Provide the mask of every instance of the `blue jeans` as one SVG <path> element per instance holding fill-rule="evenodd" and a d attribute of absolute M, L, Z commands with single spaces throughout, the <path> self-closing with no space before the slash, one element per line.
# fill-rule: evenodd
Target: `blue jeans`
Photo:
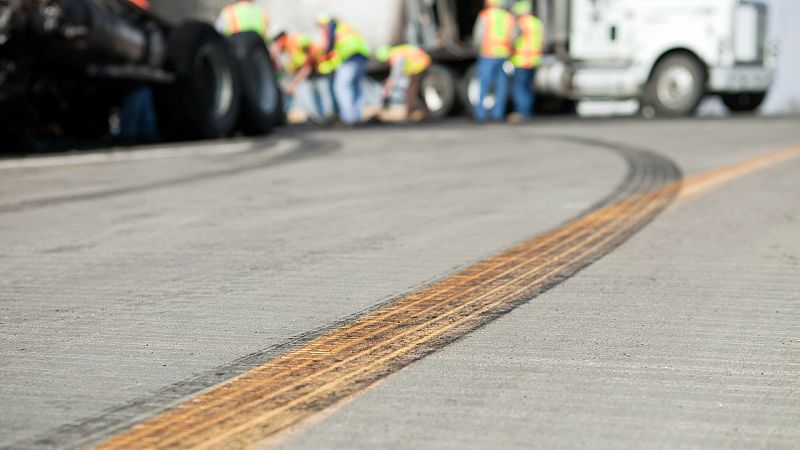
<path fill-rule="evenodd" d="M 156 122 L 156 116 L 152 90 L 148 87 L 141 87 L 134 90 L 128 94 L 123 103 L 120 113 L 120 137 L 126 141 L 133 142 L 156 140 L 158 134 Z"/>
<path fill-rule="evenodd" d="M 491 114 L 492 119 L 498 121 L 504 120 L 506 112 L 506 104 L 508 96 L 508 77 L 503 69 L 506 59 L 502 58 L 493 58 L 479 57 L 477 64 L 477 74 L 480 85 L 480 92 L 479 101 L 475 108 L 474 116 L 477 121 L 484 122 L 488 119 L 484 103 L 486 98 L 494 88 L 495 100 L 495 104 L 492 109 Z"/>
<path fill-rule="evenodd" d="M 305 81 L 299 86 L 293 96 L 288 96 L 284 98 L 284 109 L 287 112 L 295 106 L 299 108 L 311 118 L 315 120 L 320 120 L 324 119 L 326 115 L 320 88 L 316 80 L 312 78 Z M 328 83 L 324 82 L 324 88 L 327 89 Z"/>
<path fill-rule="evenodd" d="M 527 69 L 517 68 L 512 78 L 512 96 L 514 107 L 516 112 L 526 119 L 532 118 L 535 104 L 535 91 L 533 83 L 536 69 Z"/>
<path fill-rule="evenodd" d="M 342 63 L 337 69 L 334 75 L 334 89 L 336 102 L 339 109 L 341 120 L 347 124 L 353 124 L 361 122 L 364 108 L 364 102 L 363 83 L 366 77 L 367 62 L 366 58 L 360 56 L 356 56 Z"/>

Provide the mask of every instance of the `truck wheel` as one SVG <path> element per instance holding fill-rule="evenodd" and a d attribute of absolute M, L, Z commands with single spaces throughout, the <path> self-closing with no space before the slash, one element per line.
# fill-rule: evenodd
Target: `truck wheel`
<path fill-rule="evenodd" d="M 548 95 L 537 95 L 535 105 L 535 110 L 537 114 L 550 115 L 574 115 L 577 110 L 577 102 L 573 100 L 565 98 Z"/>
<path fill-rule="evenodd" d="M 643 101 L 645 107 L 649 106 L 659 115 L 676 117 L 689 115 L 694 112 L 705 94 L 705 71 L 700 61 L 690 55 L 682 54 L 674 54 L 668 56 L 659 62 L 646 86 Z"/>
<path fill-rule="evenodd" d="M 477 65 L 472 65 L 466 71 L 459 84 L 459 99 L 465 111 L 471 116 L 474 112 L 476 106 L 479 100 L 480 92 L 480 84 L 477 75 Z M 484 101 L 484 105 L 487 110 L 491 110 L 494 106 L 497 100 L 493 91 L 490 91 Z"/>
<path fill-rule="evenodd" d="M 243 132 L 249 135 L 259 135 L 269 133 L 273 127 L 281 125 L 284 120 L 282 95 L 270 54 L 261 36 L 254 32 L 246 32 L 233 35 L 228 39 L 238 63 L 242 91 L 240 124 Z"/>
<path fill-rule="evenodd" d="M 755 93 L 748 93 L 726 94 L 721 95 L 723 101 L 730 110 L 732 112 L 752 112 L 759 108 L 766 96 L 766 92 L 757 92 Z"/>
<path fill-rule="evenodd" d="M 209 25 L 197 22 L 189 22 L 181 25 L 170 33 L 169 39 L 167 68 L 176 74 L 176 82 L 156 90 L 156 100 L 159 129 L 163 136 L 173 139 L 211 139 L 229 136 L 234 130 L 240 107 L 240 81 L 234 57 L 224 38 Z"/>
<path fill-rule="evenodd" d="M 456 81 L 456 77 L 452 70 L 444 66 L 434 64 L 429 68 L 425 74 L 421 84 L 421 96 L 432 118 L 436 119 L 445 117 L 453 111 L 455 105 L 456 91 L 455 87 Z"/>
<path fill-rule="evenodd" d="M 479 84 L 477 78 L 477 67 L 473 63 L 467 70 L 459 81 L 459 88 L 458 90 L 459 100 L 465 112 L 472 116 L 479 97 Z"/>

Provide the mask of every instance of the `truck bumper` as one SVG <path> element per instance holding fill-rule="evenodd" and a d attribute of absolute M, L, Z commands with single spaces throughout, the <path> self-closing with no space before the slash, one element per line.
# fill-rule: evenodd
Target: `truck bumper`
<path fill-rule="evenodd" d="M 772 84 L 774 77 L 774 70 L 760 66 L 736 66 L 729 68 L 711 68 L 709 76 L 709 90 L 714 93 L 766 92 Z"/>

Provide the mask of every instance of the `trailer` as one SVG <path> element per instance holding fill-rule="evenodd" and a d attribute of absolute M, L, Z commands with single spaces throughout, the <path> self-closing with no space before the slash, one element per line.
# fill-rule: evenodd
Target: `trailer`
<path fill-rule="evenodd" d="M 768 41 L 767 3 L 760 0 L 532 0 L 535 12 L 545 23 L 545 56 L 535 81 L 539 98 L 538 107 L 550 112 L 568 111 L 578 101 L 587 99 L 638 100 L 646 115 L 681 116 L 692 114 L 706 95 L 719 95 L 732 111 L 753 111 L 760 105 L 773 81 L 776 59 L 775 45 Z M 406 42 L 421 46 L 433 55 L 434 65 L 423 83 L 422 96 L 435 115 L 442 116 L 460 108 L 471 111 L 478 100 L 478 89 L 474 74 L 475 48 L 471 40 L 472 30 L 484 0 L 381 0 L 378 5 L 374 0 L 298 0 L 294 1 L 260 0 L 272 15 L 275 28 L 314 33 L 313 20 L 315 14 L 324 11 L 348 21 L 364 33 L 374 47 Z"/>
<path fill-rule="evenodd" d="M 110 117 L 132 91 L 144 87 L 152 89 L 160 134 L 167 139 L 200 139 L 225 137 L 239 131 L 249 134 L 265 134 L 283 120 L 282 103 L 276 77 L 265 42 L 256 33 L 243 33 L 224 38 L 210 25 L 200 21 L 168 22 L 151 10 L 142 8 L 127 0 L 0 0 L 0 139 L 6 143 L 32 138 L 62 137 L 94 139 L 108 134 Z"/>

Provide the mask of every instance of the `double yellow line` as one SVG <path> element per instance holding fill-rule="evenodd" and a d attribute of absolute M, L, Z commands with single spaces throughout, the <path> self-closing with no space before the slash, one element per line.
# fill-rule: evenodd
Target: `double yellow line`
<path fill-rule="evenodd" d="M 615 248 L 667 207 L 679 193 L 682 183 L 657 166 L 630 180 L 632 192 L 625 198 L 595 210 L 544 235 L 521 243 L 406 296 L 381 309 L 312 341 L 302 347 L 199 394 L 193 398 L 102 443 L 100 449 L 228 449 L 249 447 L 355 394 L 370 385 L 499 317 L 551 287 Z M 684 192 L 697 192 L 757 169 L 800 155 L 800 147 L 747 161 L 693 178 L 683 184 Z"/>

